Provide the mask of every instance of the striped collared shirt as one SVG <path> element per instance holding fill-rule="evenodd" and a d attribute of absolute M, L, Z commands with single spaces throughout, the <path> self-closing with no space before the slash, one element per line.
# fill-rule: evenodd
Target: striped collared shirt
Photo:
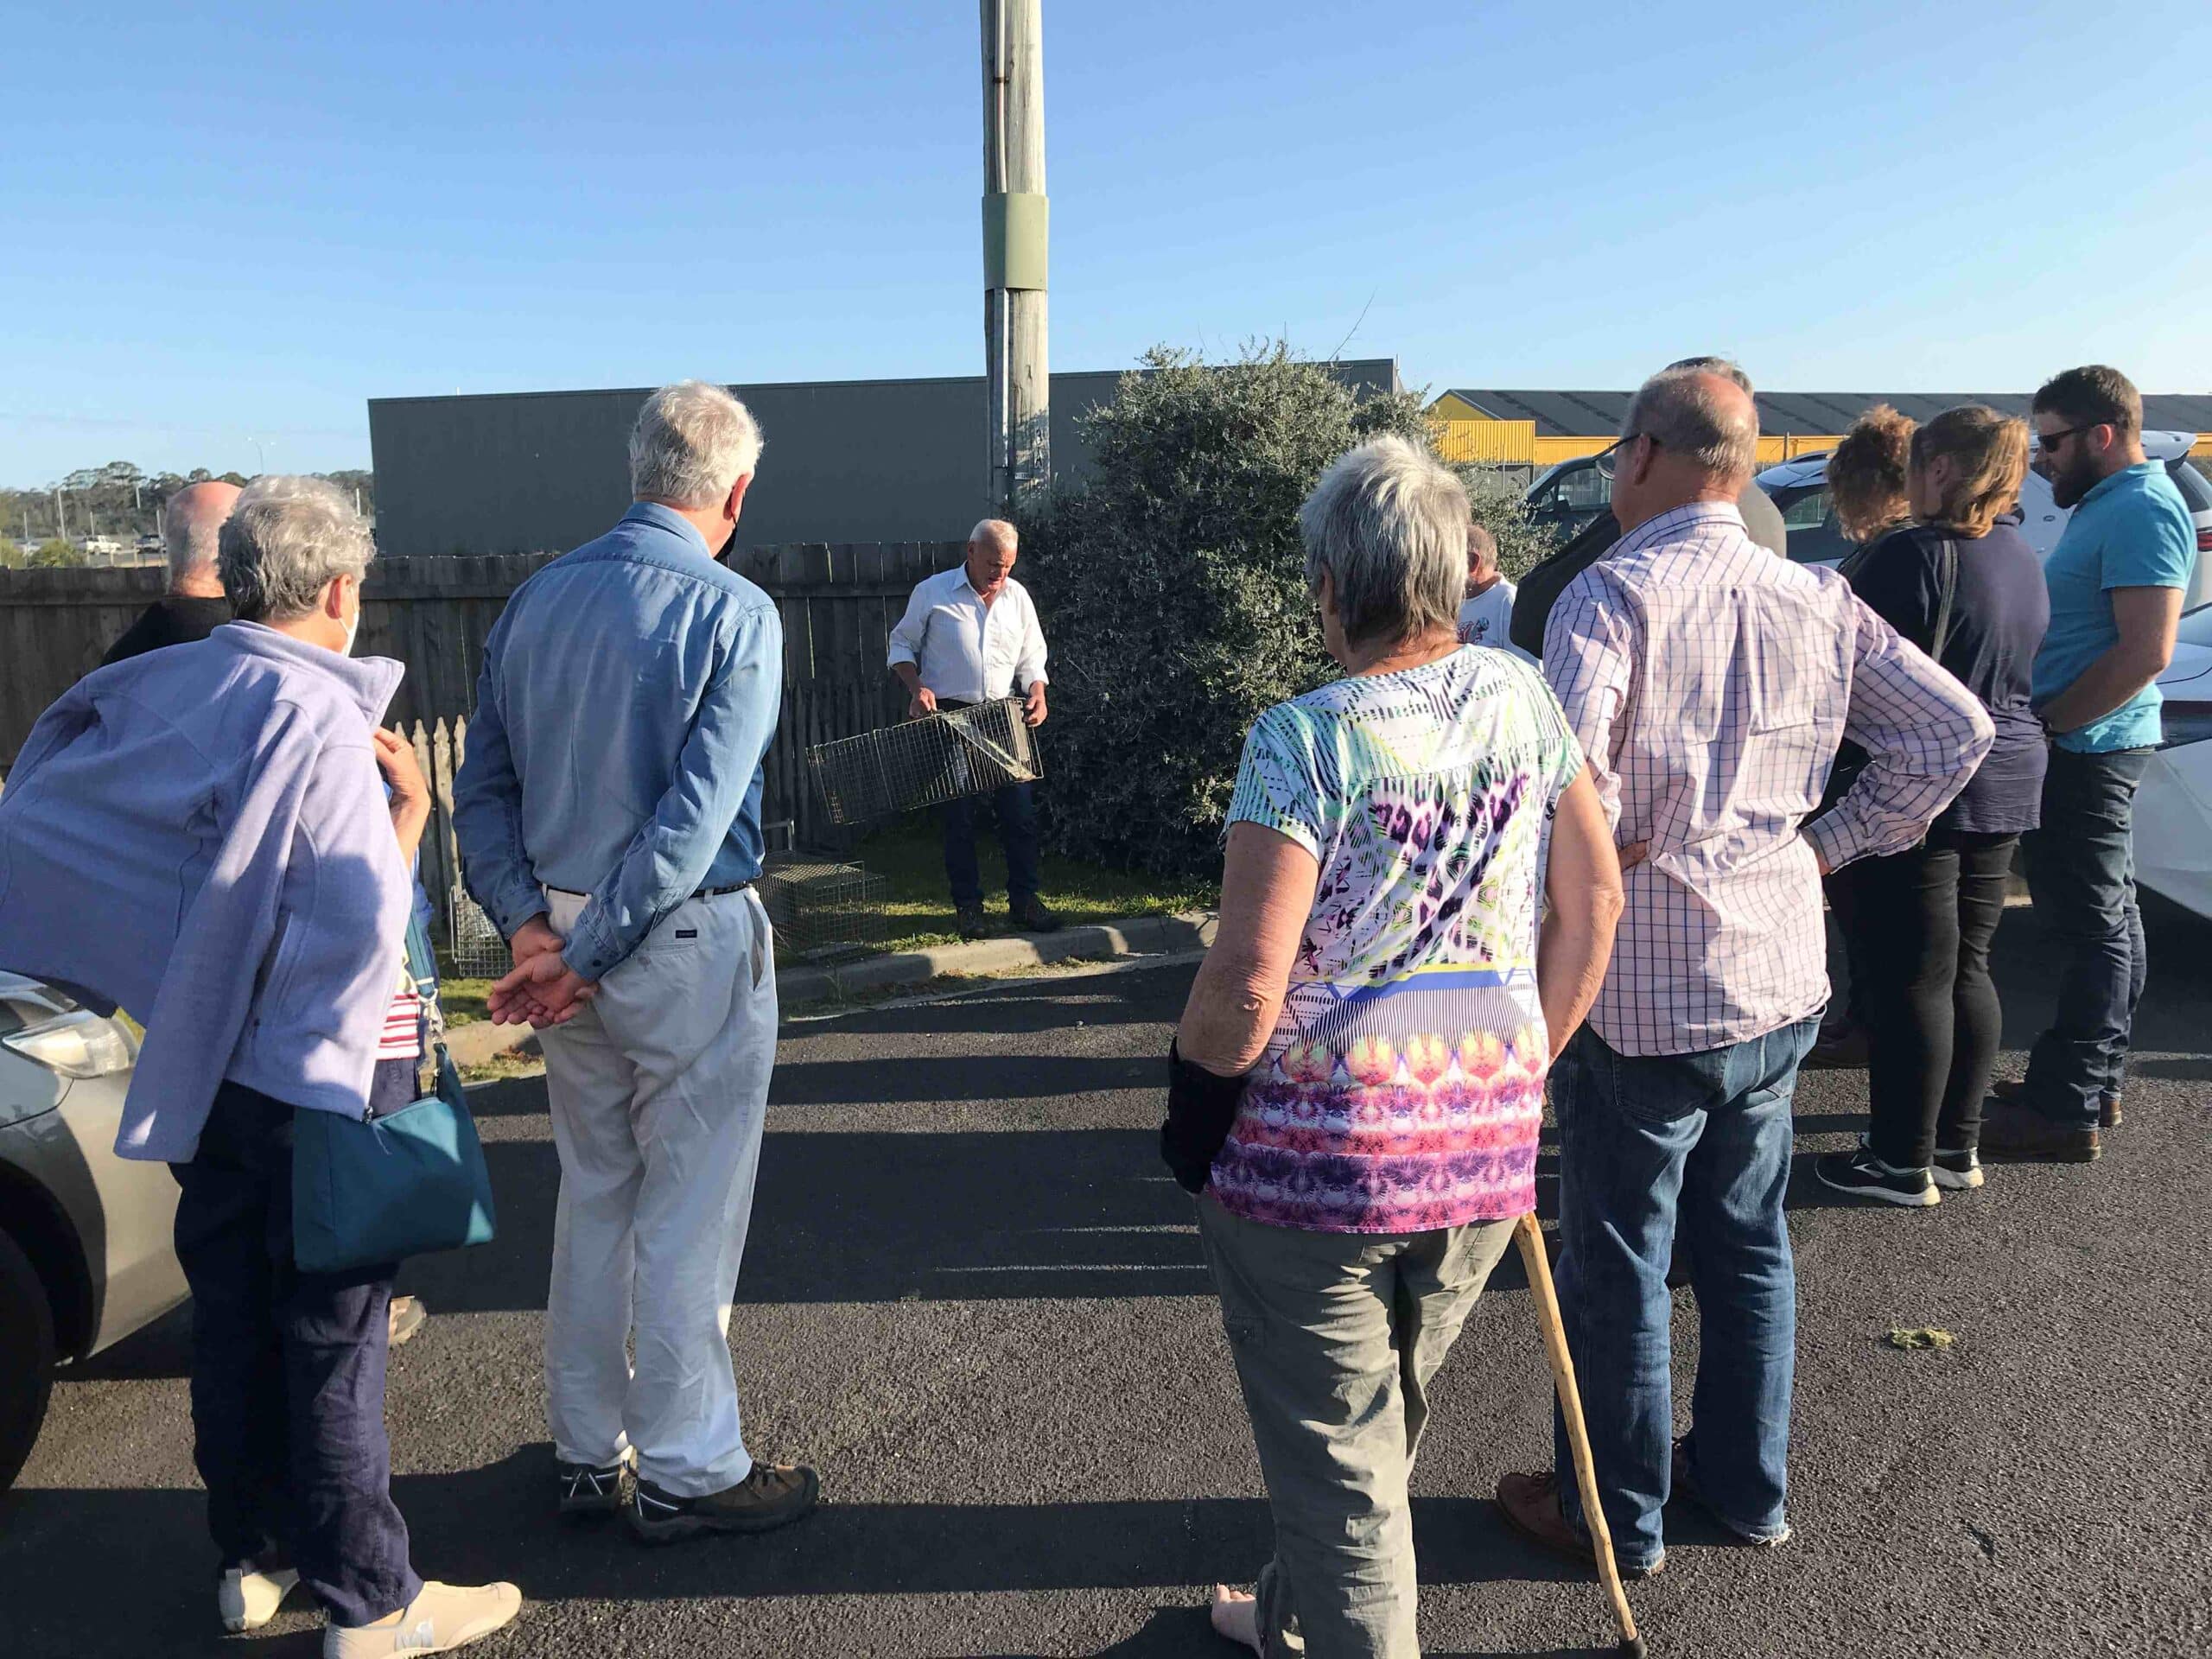
<path fill-rule="evenodd" d="M 1548 617 L 1543 665 L 1582 747 L 1620 844 L 1646 843 L 1647 857 L 1626 874 L 1627 906 L 1591 1023 L 1610 1046 L 1630 1056 L 1694 1052 L 1749 1039 L 1816 1014 L 1829 996 L 1818 867 L 1908 849 L 1967 782 L 1993 737 L 1979 701 L 1861 602 L 1834 571 L 1789 563 L 1751 542 L 1734 506 L 1702 501 L 1642 524 L 1567 588 Z M 1840 740 L 1847 736 L 1867 751 L 1870 762 L 1838 806 L 1811 825 Z"/>

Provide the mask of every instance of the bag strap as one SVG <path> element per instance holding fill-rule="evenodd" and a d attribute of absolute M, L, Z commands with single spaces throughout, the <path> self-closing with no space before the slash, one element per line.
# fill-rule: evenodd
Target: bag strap
<path fill-rule="evenodd" d="M 1959 571 L 1959 550 L 1955 538 L 1947 536 L 1942 539 L 1938 557 L 1938 605 L 1929 655 L 1939 663 L 1949 639 Z"/>
<path fill-rule="evenodd" d="M 434 950 L 420 913 L 413 909 L 410 899 L 410 918 L 405 938 L 404 969 L 413 983 L 422 1007 L 421 1047 L 418 1060 L 418 1094 L 424 1096 L 435 1092 L 446 1059 L 446 1028 L 439 993 L 438 976 Z"/>

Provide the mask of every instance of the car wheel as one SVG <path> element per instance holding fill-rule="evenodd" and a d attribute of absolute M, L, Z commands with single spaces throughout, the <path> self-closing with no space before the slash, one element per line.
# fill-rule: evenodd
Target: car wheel
<path fill-rule="evenodd" d="M 52 1312 L 43 1284 L 26 1255 L 7 1233 L 0 1230 L 0 1491 L 9 1488 L 37 1440 L 48 1407 L 56 1359 Z"/>

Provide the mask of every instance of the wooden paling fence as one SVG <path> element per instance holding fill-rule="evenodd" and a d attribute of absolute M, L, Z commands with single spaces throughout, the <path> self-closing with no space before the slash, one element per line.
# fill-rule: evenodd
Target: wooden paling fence
<path fill-rule="evenodd" d="M 958 542 L 868 544 L 802 544 L 741 550 L 725 561 L 776 600 L 785 634 L 781 716 L 765 763 L 764 818 L 792 820 L 801 846 L 835 844 L 838 834 L 807 774 L 807 748 L 897 721 L 906 700 L 884 664 L 887 638 L 916 582 L 960 561 Z M 423 857 L 423 875 L 442 924 L 454 865 L 450 845 L 451 779 L 462 757 L 486 639 L 512 591 L 554 556 L 520 554 L 378 560 L 365 582 L 359 654 L 397 658 L 409 670 L 385 720 L 413 739 L 438 802 L 433 815 L 439 855 Z M 11 764 L 41 711 L 86 672 L 161 591 L 165 571 L 156 569 L 0 570 L 0 773 Z"/>
<path fill-rule="evenodd" d="M 431 903 L 434 933 L 446 943 L 453 894 L 461 890 L 458 848 L 453 828 L 454 782 L 465 753 L 467 721 L 463 716 L 431 722 L 414 721 L 410 729 L 403 722 L 393 728 L 413 747 L 418 766 L 431 786 L 431 814 L 423 836 L 418 859 L 418 874 Z"/>

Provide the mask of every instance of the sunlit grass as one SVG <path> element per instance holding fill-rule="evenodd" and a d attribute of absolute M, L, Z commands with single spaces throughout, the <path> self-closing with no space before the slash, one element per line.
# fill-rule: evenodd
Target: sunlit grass
<path fill-rule="evenodd" d="M 888 952 L 911 950 L 960 942 L 943 860 L 942 836 L 934 817 L 920 817 L 887 827 L 862 838 L 849 855 L 870 873 L 887 878 L 891 889 L 884 906 L 887 938 L 876 948 Z M 1218 889 L 1212 883 L 1160 880 L 1117 872 L 1049 854 L 1040 862 L 1041 899 L 1071 926 L 1215 906 Z M 1007 932 L 1004 857 L 993 832 L 987 828 L 977 838 L 986 912 L 996 933 Z"/>

